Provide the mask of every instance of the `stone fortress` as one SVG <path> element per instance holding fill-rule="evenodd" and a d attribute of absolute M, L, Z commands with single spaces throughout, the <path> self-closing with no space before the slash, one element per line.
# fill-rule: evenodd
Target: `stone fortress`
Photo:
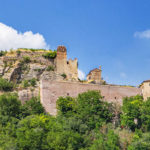
<path fill-rule="evenodd" d="M 64 74 L 65 73 L 67 77 L 65 78 L 68 80 L 50 80 L 45 78 L 41 79 L 40 86 L 41 103 L 42 103 L 46 110 L 48 112 L 53 115 L 56 115 L 57 111 L 56 106 L 56 102 L 59 96 L 68 96 L 75 97 L 80 93 L 90 90 L 96 90 L 100 91 L 105 100 L 109 102 L 113 102 L 121 105 L 122 103 L 122 98 L 128 96 L 133 96 L 139 94 L 141 94 L 141 88 L 122 86 L 112 85 L 106 84 L 108 85 L 103 84 L 105 83 L 102 79 L 101 74 L 102 72 L 101 67 L 91 70 L 87 76 L 87 82 L 83 82 L 83 83 L 78 81 L 78 70 L 77 59 L 73 60 L 67 60 L 67 51 L 65 47 L 63 46 L 58 46 L 57 50 L 56 65 L 56 72 L 60 74 Z"/>
<path fill-rule="evenodd" d="M 46 50 L 21 49 L 14 51 L 7 52 L 6 55 L 0 57 L 0 73 L 1 77 L 13 82 L 18 85 L 14 92 L 17 92 L 21 101 L 24 102 L 32 97 L 40 95 L 41 103 L 45 107 L 46 111 L 55 116 L 57 112 L 56 106 L 56 102 L 59 96 L 69 96 L 76 97 L 80 93 L 90 90 L 97 90 L 101 92 L 101 94 L 106 101 L 116 103 L 121 105 L 123 97 L 130 96 L 134 96 L 138 94 L 143 95 L 144 99 L 150 96 L 150 80 L 144 81 L 139 87 L 135 87 L 115 85 L 106 84 L 106 83 L 102 78 L 102 71 L 101 66 L 90 71 L 87 76 L 87 80 L 84 82 L 78 79 L 78 63 L 77 59 L 72 60 L 72 59 L 67 60 L 67 50 L 65 46 L 58 46 L 57 50 L 57 54 L 55 58 L 50 58 L 42 57 L 49 52 Z M 22 87 L 22 83 L 25 79 L 29 81 L 34 78 L 36 79 L 36 87 Z"/>

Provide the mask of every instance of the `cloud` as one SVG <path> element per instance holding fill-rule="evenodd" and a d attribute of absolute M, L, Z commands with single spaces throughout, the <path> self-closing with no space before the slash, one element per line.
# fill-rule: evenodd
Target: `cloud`
<path fill-rule="evenodd" d="M 123 72 L 121 72 L 120 75 L 121 78 L 126 78 L 128 76 Z"/>
<path fill-rule="evenodd" d="M 150 39 L 150 30 L 144 30 L 146 31 L 136 32 L 134 33 L 134 37 L 143 38 Z"/>
<path fill-rule="evenodd" d="M 78 78 L 82 80 L 86 79 L 85 78 L 85 73 L 79 69 L 78 70 Z"/>
<path fill-rule="evenodd" d="M 2 23 L 0 23 L 0 50 L 5 50 L 21 48 L 31 48 L 40 49 L 45 48 L 43 49 L 48 49 L 49 47 L 46 43 L 44 38 L 41 34 L 37 33 L 32 33 L 32 31 L 28 31 L 23 33 L 19 32 L 15 29 Z"/>

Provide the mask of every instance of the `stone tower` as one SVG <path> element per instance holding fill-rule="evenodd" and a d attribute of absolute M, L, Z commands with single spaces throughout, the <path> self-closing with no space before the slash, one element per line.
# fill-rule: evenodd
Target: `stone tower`
<path fill-rule="evenodd" d="M 66 68 L 67 56 L 67 51 L 65 46 L 58 46 L 57 51 L 57 58 L 56 59 L 57 63 L 56 64 L 57 72 L 63 74 L 61 73 L 65 73 Z"/>
<path fill-rule="evenodd" d="M 78 64 L 77 59 L 72 60 L 72 59 L 67 60 L 67 50 L 65 46 L 58 46 L 57 51 L 56 63 L 56 67 L 57 73 L 61 74 L 65 73 L 67 77 L 65 78 L 68 80 L 76 80 L 77 82 L 78 78 Z"/>

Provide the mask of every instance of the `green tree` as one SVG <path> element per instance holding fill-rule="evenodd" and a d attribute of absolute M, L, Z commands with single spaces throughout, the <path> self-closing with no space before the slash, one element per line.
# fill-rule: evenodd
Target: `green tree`
<path fill-rule="evenodd" d="M 128 147 L 128 150 L 150 150 L 150 133 L 145 133 L 140 137 L 139 137 L 134 140 L 133 141 Z"/>
<path fill-rule="evenodd" d="M 2 124 L 6 124 L 6 122 L 11 120 L 12 117 L 16 118 L 20 119 L 19 118 L 21 111 L 21 103 L 18 99 L 18 98 L 16 94 L 6 93 L 8 94 L 4 94 L 0 96 L 0 120 Z"/>
<path fill-rule="evenodd" d="M 89 91 L 78 95 L 77 100 L 76 110 L 78 118 L 80 118 L 83 122 L 83 123 L 87 124 L 90 129 L 93 129 L 97 126 L 101 126 L 103 122 L 110 122 L 114 116 L 113 113 L 112 105 L 106 102 L 102 101 L 102 97 L 98 91 Z"/>
<path fill-rule="evenodd" d="M 143 103 L 143 97 L 139 95 L 135 96 L 129 97 L 127 97 L 123 99 L 122 113 L 121 116 L 121 125 L 125 127 L 129 127 L 130 129 L 134 131 L 136 127 L 137 128 L 140 128 L 141 126 L 141 107 Z"/>
<path fill-rule="evenodd" d="M 0 78 L 0 90 L 3 91 L 12 91 L 14 87 L 13 83 L 6 80 L 7 79 Z"/>
<path fill-rule="evenodd" d="M 67 96 L 68 97 L 59 97 L 59 98 L 56 103 L 57 105 L 58 113 L 66 116 L 70 116 L 73 115 L 73 114 L 75 110 L 75 99 L 71 97 Z"/>
<path fill-rule="evenodd" d="M 46 142 L 47 133 L 55 127 L 56 127 L 55 123 L 55 119 L 49 116 L 43 115 L 32 115 L 23 119 L 18 123 L 18 127 L 16 133 L 17 137 L 17 141 L 18 149 L 25 150 L 37 150 L 48 149 L 46 148 L 48 144 Z"/>
<path fill-rule="evenodd" d="M 32 98 L 28 101 L 24 102 L 26 103 L 22 105 L 22 116 L 25 117 L 30 115 L 41 114 L 45 112 L 44 108 L 43 107 L 40 102 L 40 99 L 38 97 L 34 97 Z"/>
<path fill-rule="evenodd" d="M 142 129 L 146 131 L 150 131 L 150 98 L 148 98 L 143 104 L 141 108 L 141 115 Z"/>
<path fill-rule="evenodd" d="M 106 132 L 108 133 L 102 134 L 104 133 L 97 133 L 100 131 L 97 131 L 96 136 L 96 138 L 93 143 L 89 149 L 92 150 L 120 150 L 119 138 L 118 135 L 115 134 L 113 130 L 110 129 Z"/>

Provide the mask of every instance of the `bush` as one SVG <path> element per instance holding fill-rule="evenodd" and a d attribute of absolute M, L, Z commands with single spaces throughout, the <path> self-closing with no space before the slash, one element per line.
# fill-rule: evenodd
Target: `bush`
<path fill-rule="evenodd" d="M 54 67 L 52 66 L 48 66 L 46 70 L 47 71 L 54 71 Z"/>
<path fill-rule="evenodd" d="M 112 122 L 111 121 L 114 115 L 114 112 L 113 107 L 111 103 L 104 102 L 102 97 L 99 92 L 100 91 L 89 91 L 78 95 L 76 105 L 76 112 L 79 119 L 82 119 L 83 123 L 84 123 L 88 126 L 90 130 L 96 128 L 94 127 L 99 127 L 104 123 Z"/>
<path fill-rule="evenodd" d="M 144 101 L 143 102 L 143 97 L 139 95 L 135 96 L 129 97 L 127 97 L 123 99 L 123 103 L 122 110 L 123 111 L 121 115 L 121 125 L 129 128 L 134 131 L 136 128 L 140 128 L 141 126 L 141 107 Z"/>
<path fill-rule="evenodd" d="M 145 101 L 144 102 L 141 108 L 141 115 L 142 129 L 145 131 L 150 131 L 150 98 L 149 98 Z"/>
<path fill-rule="evenodd" d="M 3 56 L 5 56 L 7 52 L 8 51 L 0 51 L 0 57 Z"/>
<path fill-rule="evenodd" d="M 44 55 L 43 53 L 43 57 L 47 59 L 54 59 L 56 57 L 57 53 L 56 51 L 51 51 L 50 49 L 50 51 L 45 53 Z"/>
<path fill-rule="evenodd" d="M 36 80 L 37 82 L 36 78 L 33 78 L 30 80 L 29 81 L 32 87 L 33 85 L 33 88 L 36 84 Z"/>
<path fill-rule="evenodd" d="M 22 51 L 18 50 L 16 52 L 18 57 L 19 55 L 20 57 L 21 52 Z"/>
<path fill-rule="evenodd" d="M 68 97 L 63 98 L 65 97 L 59 97 L 59 98 L 56 103 L 57 105 L 58 113 L 64 115 L 69 116 L 73 115 L 73 113 L 75 110 L 74 111 L 75 107 L 75 99 L 73 99 L 73 98 L 68 96 Z"/>
<path fill-rule="evenodd" d="M 0 90 L 3 91 L 12 91 L 14 87 L 13 83 L 6 80 L 7 79 L 0 78 Z"/>
<path fill-rule="evenodd" d="M 32 78 L 31 80 L 24 80 L 22 83 L 23 87 L 26 88 L 30 86 L 33 86 L 33 88 L 36 84 L 36 80 L 37 82 L 36 78 Z"/>
<path fill-rule="evenodd" d="M 32 62 L 31 61 L 29 56 L 24 56 L 23 58 L 23 62 L 26 63 Z"/>
<path fill-rule="evenodd" d="M 29 80 L 24 80 L 22 83 L 23 87 L 26 88 L 30 86 Z"/>
<path fill-rule="evenodd" d="M 67 78 L 67 76 L 64 72 L 63 74 L 60 75 L 65 79 Z"/>
<path fill-rule="evenodd" d="M 40 104 L 40 99 L 36 97 L 31 98 L 28 102 L 27 100 L 23 106 L 22 104 L 22 116 L 25 117 L 30 115 L 41 114 L 45 112 L 43 107 L 41 103 Z"/>
<path fill-rule="evenodd" d="M 6 93 L 8 94 L 4 94 L 0 96 L 0 119 L 2 124 L 6 124 L 7 121 L 11 119 L 11 117 L 19 118 L 19 115 L 21 111 L 21 101 L 19 101 L 17 96 L 16 94 Z"/>

